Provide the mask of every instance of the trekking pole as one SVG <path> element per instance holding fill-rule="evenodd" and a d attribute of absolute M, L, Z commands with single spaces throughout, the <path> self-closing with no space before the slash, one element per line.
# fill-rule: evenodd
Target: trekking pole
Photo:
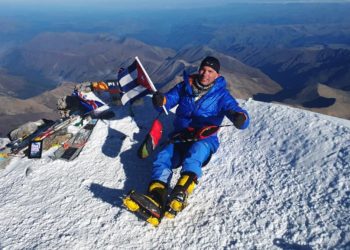
<path fill-rule="evenodd" d="M 226 124 L 224 125 L 217 126 L 220 128 L 223 127 L 231 127 L 235 125 L 233 124 Z"/>

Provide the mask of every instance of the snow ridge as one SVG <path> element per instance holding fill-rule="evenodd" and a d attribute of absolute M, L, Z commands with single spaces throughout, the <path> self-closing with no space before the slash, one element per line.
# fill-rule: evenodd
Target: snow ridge
<path fill-rule="evenodd" d="M 146 114 L 145 110 L 152 110 L 150 101 L 147 97 L 145 106 L 135 106 L 135 118 L 129 117 L 127 107 L 115 107 L 116 118 L 110 121 L 99 120 L 89 142 L 76 160 L 69 162 L 50 160 L 47 152 L 40 160 L 14 159 L 6 169 L 0 172 L 0 249 L 20 249 L 27 248 L 50 249 L 70 248 L 79 249 L 132 249 L 319 249 L 350 249 L 350 122 L 280 105 L 252 101 L 241 101 L 242 106 L 248 110 L 252 119 L 250 128 L 240 131 L 232 127 L 223 128 L 220 132 L 221 147 L 204 170 L 204 174 L 189 201 L 189 206 L 173 220 L 164 219 L 159 227 L 155 228 L 139 220 L 122 206 L 121 198 L 132 188 L 145 192 L 151 172 L 152 159 L 140 160 L 136 158 L 136 150 L 156 114 Z M 170 132 L 172 113 L 168 117 L 162 116 L 166 132 Z M 179 170 L 175 170 L 174 178 L 178 176 Z M 229 124 L 229 120 L 225 120 L 223 124 Z"/>

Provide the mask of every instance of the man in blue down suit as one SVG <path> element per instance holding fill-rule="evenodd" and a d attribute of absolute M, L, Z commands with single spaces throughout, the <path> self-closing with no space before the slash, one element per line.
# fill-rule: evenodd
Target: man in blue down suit
<path fill-rule="evenodd" d="M 219 141 L 216 133 L 202 139 L 185 141 L 189 136 L 198 135 L 202 129 L 211 125 L 220 126 L 225 116 L 232 121 L 234 126 L 239 129 L 244 129 L 248 127 L 249 123 L 249 117 L 247 112 L 241 108 L 226 88 L 226 82 L 224 77 L 219 74 L 220 70 L 220 63 L 218 59 L 214 57 L 208 56 L 201 63 L 198 73 L 190 76 L 185 73 L 183 81 L 164 94 L 157 92 L 152 97 L 153 105 L 160 111 L 163 104 L 168 110 L 178 105 L 174 122 L 174 129 L 173 138 L 178 139 L 186 139 L 181 143 L 169 143 L 164 149 L 160 151 L 153 164 L 152 177 L 148 189 L 148 193 L 144 196 L 158 206 L 162 214 L 169 218 L 172 218 L 185 207 L 188 195 L 192 193 L 199 179 L 202 175 L 202 167 L 209 161 L 212 154 L 216 152 L 219 146 Z M 168 197 L 168 188 L 173 173 L 173 169 L 182 165 L 181 175 L 176 185 Z"/>

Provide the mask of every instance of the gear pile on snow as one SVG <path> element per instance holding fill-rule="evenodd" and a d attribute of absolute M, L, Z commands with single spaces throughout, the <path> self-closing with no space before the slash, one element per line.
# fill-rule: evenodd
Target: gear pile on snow
<path fill-rule="evenodd" d="M 0 149 L 0 168 L 4 168 L 10 161 L 14 157 L 19 157 L 40 158 L 42 150 L 46 151 L 54 147 L 58 148 L 51 158 L 56 159 L 73 160 L 78 156 L 87 142 L 93 130 L 99 119 L 109 119 L 114 117 L 114 112 L 110 110 L 110 105 L 119 100 L 119 92 L 115 81 L 111 81 L 90 82 L 86 82 L 76 85 L 73 93 L 69 96 L 64 96 L 57 101 L 57 108 L 62 118 L 55 121 L 43 119 L 32 122 L 28 122 L 13 130 L 8 133 L 9 143 Z M 75 133 L 70 132 L 69 127 L 76 127 Z"/>
<path fill-rule="evenodd" d="M 54 159 L 61 159 L 69 161 L 74 160 L 79 154 L 80 153 L 87 142 L 94 128 L 98 121 L 99 120 L 95 118 L 93 119 L 92 119 L 81 129 L 68 141 L 63 144 L 54 154 L 55 155 L 51 158 Z"/>

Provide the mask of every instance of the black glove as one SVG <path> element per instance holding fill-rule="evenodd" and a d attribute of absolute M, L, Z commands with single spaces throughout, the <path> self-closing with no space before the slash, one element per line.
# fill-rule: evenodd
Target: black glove
<path fill-rule="evenodd" d="M 233 110 L 229 110 L 226 115 L 233 123 L 235 127 L 239 129 L 243 127 L 244 124 L 247 119 L 247 116 L 242 112 L 237 112 Z"/>
<path fill-rule="evenodd" d="M 152 97 L 152 101 L 154 106 L 157 107 L 161 107 L 166 104 L 166 99 L 163 93 L 157 91 L 157 92 L 154 93 Z"/>

